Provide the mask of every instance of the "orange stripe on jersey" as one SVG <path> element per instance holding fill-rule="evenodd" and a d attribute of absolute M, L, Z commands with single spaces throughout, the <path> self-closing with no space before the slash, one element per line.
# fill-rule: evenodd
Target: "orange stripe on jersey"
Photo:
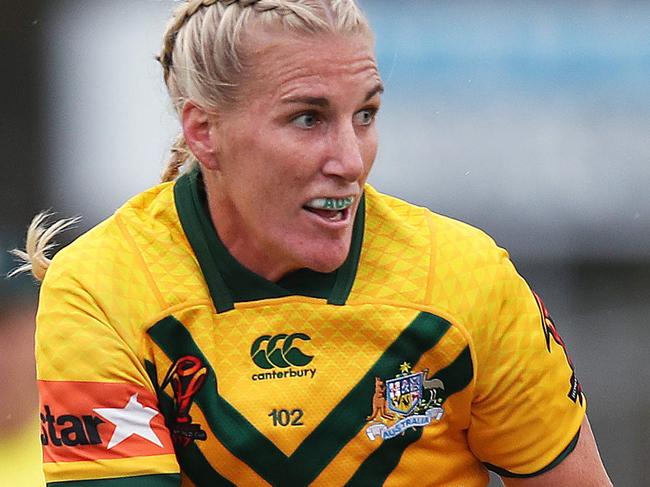
<path fill-rule="evenodd" d="M 170 435 L 165 425 L 163 415 L 159 412 L 156 399 L 152 392 L 136 384 L 68 381 L 49 381 L 39 380 L 41 414 L 41 441 L 43 445 L 43 459 L 44 463 L 88 461 L 170 454 L 174 453 Z"/>

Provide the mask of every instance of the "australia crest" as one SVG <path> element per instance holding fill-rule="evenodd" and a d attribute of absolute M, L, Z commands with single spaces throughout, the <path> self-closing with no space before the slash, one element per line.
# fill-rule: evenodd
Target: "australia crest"
<path fill-rule="evenodd" d="M 365 419 L 370 423 L 365 432 L 371 441 L 379 438 L 386 440 L 395 437 L 403 433 L 409 428 L 424 427 L 435 421 L 440 421 L 444 414 L 443 402 L 445 398 L 444 393 L 444 384 L 440 379 L 433 377 L 428 377 L 428 368 L 418 372 L 412 371 L 409 363 L 403 362 L 400 367 L 400 371 L 394 378 L 383 380 L 379 376 L 375 378 L 374 392 L 372 400 L 372 413 Z"/>

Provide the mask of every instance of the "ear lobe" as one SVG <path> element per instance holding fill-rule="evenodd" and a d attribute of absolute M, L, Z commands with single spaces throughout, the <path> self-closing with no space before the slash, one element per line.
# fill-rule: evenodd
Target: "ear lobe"
<path fill-rule="evenodd" d="M 212 118 L 206 111 L 191 101 L 186 101 L 183 107 L 181 116 L 184 135 L 189 148 L 203 166 L 208 169 L 216 169 L 216 148 L 212 139 Z"/>

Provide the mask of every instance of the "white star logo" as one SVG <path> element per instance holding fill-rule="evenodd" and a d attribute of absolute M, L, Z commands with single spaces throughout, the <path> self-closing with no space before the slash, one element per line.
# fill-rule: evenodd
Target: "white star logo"
<path fill-rule="evenodd" d="M 138 394 L 134 393 L 124 408 L 96 408 L 92 410 L 117 426 L 109 442 L 107 449 L 111 449 L 124 441 L 133 435 L 137 435 L 150 441 L 162 448 L 163 444 L 154 432 L 150 424 L 151 420 L 160 413 L 156 410 L 142 405 L 137 400 Z"/>

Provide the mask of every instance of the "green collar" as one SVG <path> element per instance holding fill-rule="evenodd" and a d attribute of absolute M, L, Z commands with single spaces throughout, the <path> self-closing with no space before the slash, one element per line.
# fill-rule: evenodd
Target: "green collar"
<path fill-rule="evenodd" d="M 234 303 L 297 295 L 326 299 L 329 304 L 340 305 L 345 304 L 354 282 L 362 245 L 365 213 L 365 196 L 361 200 L 354 225 L 350 252 L 342 267 L 331 273 L 320 273 L 307 269 L 300 269 L 285 276 L 277 282 L 269 281 L 241 265 L 230 253 L 221 241 L 212 223 L 207 206 L 207 200 L 201 174 L 197 168 L 178 178 L 174 187 L 175 204 L 182 227 L 198 260 L 205 279 L 208 285 L 217 312 L 224 312 L 234 308 Z"/>

